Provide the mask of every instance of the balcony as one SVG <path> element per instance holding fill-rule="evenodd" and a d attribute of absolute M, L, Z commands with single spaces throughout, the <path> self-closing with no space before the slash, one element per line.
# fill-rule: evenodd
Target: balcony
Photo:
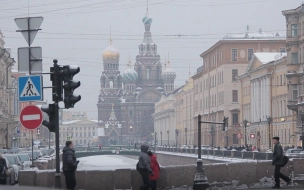
<path fill-rule="evenodd" d="M 298 109 L 297 110 L 297 105 L 298 101 L 296 100 L 288 100 L 287 103 L 287 108 L 293 111 L 297 111 Z"/>

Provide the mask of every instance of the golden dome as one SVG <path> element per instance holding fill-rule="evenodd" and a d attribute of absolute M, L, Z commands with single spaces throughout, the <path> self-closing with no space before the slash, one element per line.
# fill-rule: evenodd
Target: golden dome
<path fill-rule="evenodd" d="M 103 59 L 112 59 L 119 58 L 120 56 L 119 51 L 112 45 L 112 41 L 110 39 L 110 43 L 108 47 L 103 51 L 102 55 Z"/>

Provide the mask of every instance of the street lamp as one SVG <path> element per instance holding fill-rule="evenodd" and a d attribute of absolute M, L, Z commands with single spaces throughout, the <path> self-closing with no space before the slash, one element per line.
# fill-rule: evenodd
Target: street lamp
<path fill-rule="evenodd" d="M 302 148 L 304 151 L 304 112 L 303 109 L 300 113 L 301 117 L 301 121 L 302 133 L 302 139 L 301 137 L 302 141 Z"/>
<path fill-rule="evenodd" d="M 156 142 L 157 136 L 157 132 L 154 133 L 155 137 L 154 142 L 155 140 L 154 145 L 154 152 L 156 152 L 156 147 L 157 143 Z"/>
<path fill-rule="evenodd" d="M 168 139 L 168 147 L 169 145 L 169 130 L 167 131 Z"/>
<path fill-rule="evenodd" d="M 243 121 L 244 127 L 244 129 L 245 133 L 244 131 L 245 143 L 245 147 L 247 147 L 247 134 L 246 130 L 248 122 L 246 119 Z"/>
<path fill-rule="evenodd" d="M 187 144 L 187 128 L 185 128 L 185 132 L 186 140 L 186 146 Z"/>
<path fill-rule="evenodd" d="M 178 144 L 177 140 L 178 136 L 178 130 L 176 128 L 175 132 L 176 138 L 176 148 Z"/>
<path fill-rule="evenodd" d="M 161 138 L 161 147 L 162 145 L 162 131 L 160 132 Z"/>
<path fill-rule="evenodd" d="M 270 126 L 272 122 L 272 118 L 273 117 L 269 116 L 268 115 L 267 120 L 269 127 L 269 148 L 271 151 L 271 131 Z"/>

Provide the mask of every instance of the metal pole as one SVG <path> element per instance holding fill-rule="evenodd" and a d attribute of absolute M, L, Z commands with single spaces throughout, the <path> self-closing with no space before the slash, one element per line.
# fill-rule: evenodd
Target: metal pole
<path fill-rule="evenodd" d="M 55 135 L 56 139 L 56 165 L 55 182 L 54 187 L 60 189 L 62 188 L 61 183 L 60 165 L 59 150 L 59 110 L 58 101 L 59 103 L 58 97 L 58 93 L 55 100 L 55 125 L 56 131 Z M 54 83 L 57 84 L 59 83 L 59 76 L 60 74 L 58 69 L 57 60 L 54 60 Z M 56 91 L 57 93 L 59 90 L 57 86 Z"/>
<path fill-rule="evenodd" d="M 271 150 L 271 139 L 270 126 L 270 121 L 269 123 L 269 150 Z"/>
<path fill-rule="evenodd" d="M 31 134 L 32 144 L 32 168 L 34 166 L 33 163 L 34 158 L 33 155 L 33 145 L 34 147 L 33 142 L 33 130 L 31 130 Z"/>
<path fill-rule="evenodd" d="M 304 150 L 304 119 L 302 115 L 302 150 Z"/>
<path fill-rule="evenodd" d="M 198 159 L 201 159 L 201 123 L 202 125 L 201 120 L 201 115 L 198 115 Z"/>
<path fill-rule="evenodd" d="M 245 148 L 247 145 L 247 134 L 246 129 L 247 131 L 246 127 L 247 129 L 247 124 L 245 124 Z"/>
<path fill-rule="evenodd" d="M 201 115 L 198 115 L 198 153 L 197 168 L 194 180 L 193 189 L 194 190 L 204 190 L 208 189 L 209 185 L 209 183 L 206 176 L 205 175 L 203 167 L 203 162 L 201 158 L 201 122 Z"/>
<path fill-rule="evenodd" d="M 29 73 L 31 76 L 31 45 L 30 30 L 30 17 L 28 17 L 28 38 L 29 52 Z"/>
<path fill-rule="evenodd" d="M 167 131 L 168 137 L 168 147 L 169 145 L 169 131 Z"/>
<path fill-rule="evenodd" d="M 157 132 L 155 132 L 155 137 L 154 148 L 154 152 L 156 152 L 156 144 Z"/>
<path fill-rule="evenodd" d="M 8 132 L 9 134 L 8 127 L 9 129 L 8 125 L 10 124 L 6 123 L 6 149 L 10 148 L 8 146 L 8 137 L 9 135 Z"/>
<path fill-rule="evenodd" d="M 51 134 L 50 131 L 48 131 L 49 135 L 49 150 L 50 148 L 50 138 Z"/>

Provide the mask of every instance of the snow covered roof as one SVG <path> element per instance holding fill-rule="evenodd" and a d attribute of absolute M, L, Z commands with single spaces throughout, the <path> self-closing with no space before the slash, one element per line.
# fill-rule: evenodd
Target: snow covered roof
<path fill-rule="evenodd" d="M 82 120 L 71 120 L 69 121 L 63 121 L 62 124 L 65 125 L 72 124 L 80 121 Z"/>
<path fill-rule="evenodd" d="M 62 125 L 66 125 L 76 123 L 84 120 L 71 120 L 69 121 L 64 121 L 63 120 Z M 98 120 L 87 120 L 93 122 L 98 123 Z"/>
<path fill-rule="evenodd" d="M 244 33 L 228 34 L 222 39 L 227 40 L 248 40 L 248 39 L 252 40 L 256 39 L 257 40 L 274 39 L 286 39 L 286 35 L 282 34 L 278 32 L 262 32 L 261 28 L 259 32 L 248 32 Z"/>
<path fill-rule="evenodd" d="M 277 60 L 282 58 L 288 55 L 286 54 L 288 53 L 283 52 L 285 53 L 275 52 L 261 52 L 257 53 L 254 53 L 255 57 L 263 64 L 269 63 L 269 62 Z"/>

